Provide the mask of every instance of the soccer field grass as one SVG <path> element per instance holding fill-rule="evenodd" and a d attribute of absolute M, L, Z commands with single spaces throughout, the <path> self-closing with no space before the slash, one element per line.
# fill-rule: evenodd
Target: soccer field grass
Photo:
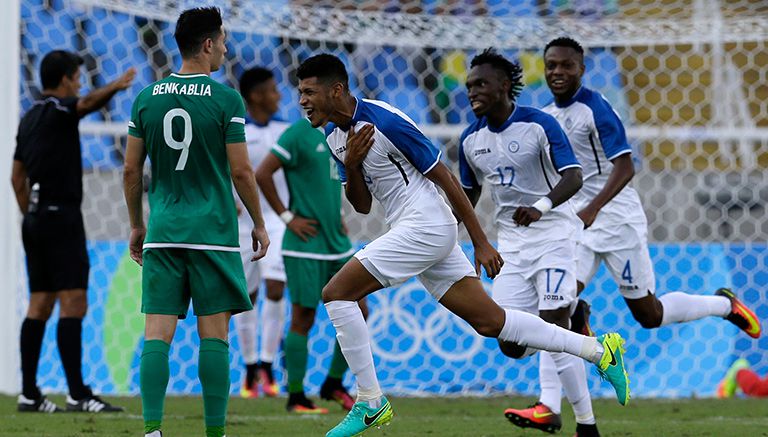
<path fill-rule="evenodd" d="M 746 399 L 716 400 L 641 400 L 632 400 L 628 407 L 622 407 L 612 400 L 595 400 L 595 408 L 602 436 L 768 436 L 768 400 Z M 395 418 L 391 426 L 369 431 L 365 436 L 489 436 L 546 436 L 541 431 L 521 430 L 508 423 L 501 413 L 507 406 L 524 406 L 531 402 L 530 398 L 499 398 L 392 398 Z M 139 436 L 143 431 L 139 397 L 108 399 L 128 410 L 122 414 L 20 414 L 16 412 L 15 397 L 1 396 L 0 402 L 2 406 L 0 436 Z M 343 417 L 341 409 L 334 404 L 324 403 L 332 412 L 324 416 L 297 416 L 286 413 L 284 409 L 285 398 L 250 400 L 233 398 L 229 405 L 228 436 L 321 436 Z M 172 397 L 167 400 L 164 432 L 166 437 L 204 435 L 202 421 L 202 403 L 200 397 Z M 564 404 L 564 426 L 560 435 L 571 436 L 575 429 L 572 412 Z M 62 396 L 51 396 L 52 400 L 62 405 Z"/>

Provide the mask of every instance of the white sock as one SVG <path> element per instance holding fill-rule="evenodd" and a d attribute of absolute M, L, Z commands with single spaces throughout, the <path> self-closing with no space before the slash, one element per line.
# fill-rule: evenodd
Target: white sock
<path fill-rule="evenodd" d="M 505 309 L 506 319 L 499 338 L 505 341 L 510 341 L 533 348 L 553 352 L 565 352 L 569 354 L 578 356 L 591 362 L 597 364 L 602 356 L 603 348 L 596 338 L 583 336 L 553 324 L 546 322 L 537 316 L 518 310 Z"/>
<path fill-rule="evenodd" d="M 349 301 L 333 301 L 325 304 L 330 319 L 337 333 L 336 337 L 350 370 L 356 377 L 358 388 L 358 401 L 367 402 L 371 408 L 377 408 L 383 395 L 375 372 L 368 328 L 357 302 Z"/>
<path fill-rule="evenodd" d="M 277 351 L 284 335 L 285 311 L 285 297 L 276 302 L 268 298 L 263 301 L 261 316 L 261 336 L 260 361 L 270 363 L 274 362 Z"/>
<path fill-rule="evenodd" d="M 588 389 L 586 377 L 586 372 L 583 360 L 577 357 L 563 353 L 548 353 L 554 364 L 567 399 L 572 406 L 577 423 L 586 424 L 594 424 L 595 420 L 592 408 L 591 399 Z"/>
<path fill-rule="evenodd" d="M 670 292 L 660 297 L 659 300 L 662 304 L 663 308 L 663 313 L 661 326 L 695 320 L 710 316 L 726 317 L 731 312 L 731 304 L 729 299 L 723 296 L 713 296 L 693 295 L 680 292 Z"/>
<path fill-rule="evenodd" d="M 541 393 L 540 393 L 539 402 L 545 405 L 556 414 L 561 414 L 561 397 L 562 387 L 555 363 L 550 352 L 539 352 L 539 373 Z"/>
<path fill-rule="evenodd" d="M 245 364 L 255 364 L 258 360 L 256 352 L 256 336 L 258 317 L 257 312 L 254 308 L 253 310 L 243 312 L 238 314 L 233 317 L 238 339 L 239 348 Z"/>

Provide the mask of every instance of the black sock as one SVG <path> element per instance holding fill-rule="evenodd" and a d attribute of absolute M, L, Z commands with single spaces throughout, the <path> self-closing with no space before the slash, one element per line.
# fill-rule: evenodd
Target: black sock
<path fill-rule="evenodd" d="M 90 389 L 83 383 L 81 366 L 82 354 L 82 319 L 78 318 L 60 318 L 58 322 L 57 335 L 57 342 L 63 368 L 65 372 L 71 398 L 79 400 L 91 395 Z"/>
<path fill-rule="evenodd" d="M 598 430 L 596 424 L 583 424 L 577 423 L 576 430 L 578 437 L 599 437 L 600 435 Z"/>
<path fill-rule="evenodd" d="M 21 327 L 20 340 L 20 349 L 22 373 L 22 392 L 25 397 L 32 399 L 38 399 L 42 395 L 36 384 L 36 376 L 45 329 L 46 321 L 27 318 L 26 317 Z"/>
<path fill-rule="evenodd" d="M 308 406 L 312 405 L 308 399 L 303 391 L 300 392 L 289 393 L 289 397 L 288 402 L 289 405 L 296 405 L 296 404 L 304 406 Z"/>
<path fill-rule="evenodd" d="M 258 363 L 253 363 L 251 364 L 246 364 L 246 380 L 245 378 L 247 388 L 252 388 L 253 383 L 256 379 L 256 374 L 258 367 Z"/>

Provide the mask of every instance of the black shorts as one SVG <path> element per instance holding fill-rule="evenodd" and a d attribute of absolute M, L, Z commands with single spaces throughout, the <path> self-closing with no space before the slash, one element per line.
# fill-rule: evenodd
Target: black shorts
<path fill-rule="evenodd" d="M 82 216 L 79 207 L 49 207 L 41 206 L 38 212 L 25 214 L 22 227 L 22 236 L 25 252 L 30 292 L 42 291 L 51 292 L 70 289 L 87 289 L 90 263 L 87 252 L 85 234 Z"/>

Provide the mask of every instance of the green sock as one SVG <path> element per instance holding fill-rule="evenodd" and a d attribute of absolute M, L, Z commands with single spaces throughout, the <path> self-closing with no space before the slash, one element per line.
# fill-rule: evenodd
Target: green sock
<path fill-rule="evenodd" d="M 145 433 L 149 433 L 160 429 L 164 410 L 164 403 L 169 376 L 169 360 L 168 353 L 171 345 L 161 340 L 145 340 L 140 361 L 140 387 L 143 416 L 145 424 Z"/>
<path fill-rule="evenodd" d="M 336 340 L 332 358 L 330 366 L 328 373 L 328 377 L 338 379 L 343 379 L 343 375 L 349 367 L 337 341 Z"/>
<path fill-rule="evenodd" d="M 202 386 L 205 424 L 207 437 L 220 437 L 224 435 L 224 430 L 230 386 L 230 375 L 229 346 L 226 341 L 215 338 L 203 338 L 200 342 L 199 365 L 198 364 L 199 378 Z"/>
<path fill-rule="evenodd" d="M 308 337 L 291 331 L 289 331 L 285 339 L 284 349 L 288 383 L 288 392 L 291 393 L 303 392 L 304 388 L 303 383 L 306 371 L 308 360 Z"/>

